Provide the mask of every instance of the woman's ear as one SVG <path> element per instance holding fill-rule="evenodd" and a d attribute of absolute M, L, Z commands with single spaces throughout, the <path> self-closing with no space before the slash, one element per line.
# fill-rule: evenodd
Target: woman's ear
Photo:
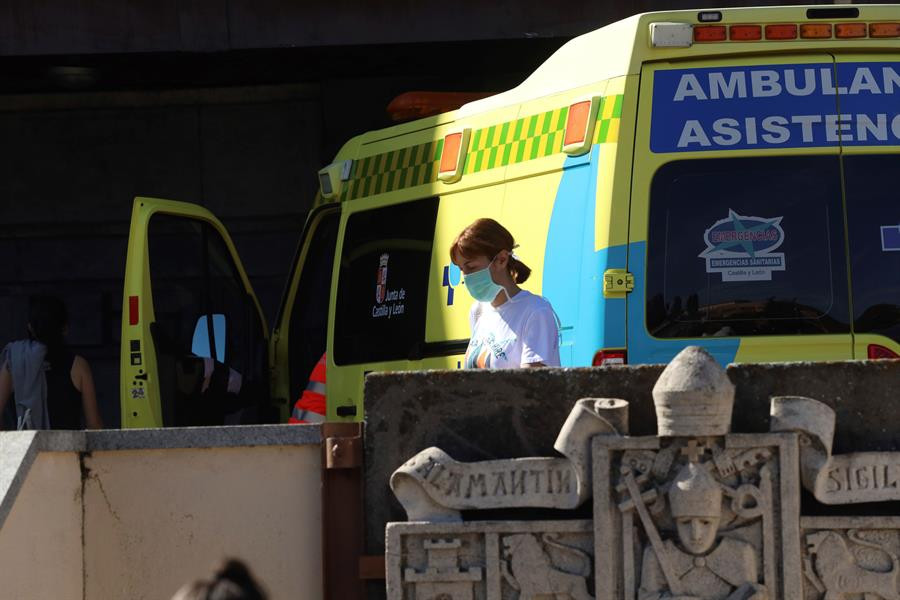
<path fill-rule="evenodd" d="M 495 264 L 499 267 L 504 269 L 508 266 L 510 253 L 506 250 L 499 251 L 494 260 L 494 264 Z"/>

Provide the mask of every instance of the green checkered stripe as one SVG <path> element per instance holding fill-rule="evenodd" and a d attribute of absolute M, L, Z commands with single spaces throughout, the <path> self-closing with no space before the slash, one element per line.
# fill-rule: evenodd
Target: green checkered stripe
<path fill-rule="evenodd" d="M 561 153 L 568 110 L 567 106 L 472 131 L 463 173 L 470 174 Z M 351 178 L 342 193 L 343 201 L 430 183 L 437 180 L 437 172 L 444 140 L 437 140 L 366 157 L 356 160 Z M 618 136 L 618 122 L 621 115 L 623 95 L 601 97 L 593 143 L 615 142 Z"/>

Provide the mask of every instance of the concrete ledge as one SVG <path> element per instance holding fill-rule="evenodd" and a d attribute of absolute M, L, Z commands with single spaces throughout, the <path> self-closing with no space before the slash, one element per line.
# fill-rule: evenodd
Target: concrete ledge
<path fill-rule="evenodd" d="M 105 451 L 151 449 L 242 447 L 284 445 L 305 445 L 321 443 L 321 428 L 317 425 L 255 425 L 249 426 L 203 427 L 154 429 L 86 431 L 86 451 Z"/>
<path fill-rule="evenodd" d="M 317 425 L 257 425 L 251 426 L 210 427 L 130 430 L 50 431 L 14 431 L 0 432 L 0 525 L 1 529 L 35 460 L 40 452 L 65 452 L 78 453 L 98 451 L 276 446 L 295 445 L 317 445 L 321 443 L 321 427 Z"/>

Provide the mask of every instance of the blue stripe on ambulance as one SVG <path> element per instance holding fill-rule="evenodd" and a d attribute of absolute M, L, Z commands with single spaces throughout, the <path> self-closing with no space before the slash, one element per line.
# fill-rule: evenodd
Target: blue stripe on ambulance
<path fill-rule="evenodd" d="M 604 299 L 602 292 L 602 274 L 608 268 L 625 267 L 626 247 L 620 246 L 594 251 L 594 238 L 597 174 L 602 146 L 594 145 L 589 154 L 567 158 L 552 212 L 546 243 L 543 276 L 542 295 L 550 301 L 560 320 L 561 328 L 560 358 L 562 366 L 586 366 L 591 364 L 595 351 L 601 348 L 625 347 L 625 299 Z"/>
<path fill-rule="evenodd" d="M 644 364 L 667 363 L 679 352 L 687 346 L 696 345 L 703 347 L 713 355 L 720 364 L 725 365 L 734 361 L 740 342 L 739 338 L 698 338 L 665 340 L 651 337 L 645 327 L 646 242 L 636 242 L 629 245 L 628 267 L 635 280 L 634 290 L 629 294 L 628 307 L 628 334 L 627 359 L 630 364 Z"/>

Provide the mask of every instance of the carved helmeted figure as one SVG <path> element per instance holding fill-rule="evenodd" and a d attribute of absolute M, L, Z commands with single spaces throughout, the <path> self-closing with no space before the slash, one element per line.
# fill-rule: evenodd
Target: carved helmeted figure
<path fill-rule="evenodd" d="M 669 598 L 715 600 L 764 600 L 768 598 L 764 587 L 758 583 L 758 566 L 754 548 L 748 542 L 717 536 L 722 510 L 722 489 L 704 466 L 691 461 L 679 471 L 668 494 L 672 516 L 676 524 L 680 545 L 670 540 L 664 543 L 664 556 L 670 575 L 677 578 L 680 589 L 676 593 L 672 593 L 659 557 L 653 547 L 648 545 L 644 552 L 642 565 L 639 596 L 639 600 L 657 600 Z"/>

